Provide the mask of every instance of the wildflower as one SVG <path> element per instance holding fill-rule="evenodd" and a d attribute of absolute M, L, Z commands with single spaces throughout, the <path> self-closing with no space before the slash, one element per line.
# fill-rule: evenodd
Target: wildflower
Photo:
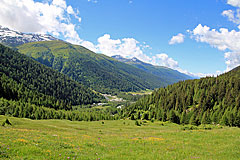
<path fill-rule="evenodd" d="M 68 160 L 70 157 L 67 157 Z"/>
<path fill-rule="evenodd" d="M 7 149 L 9 149 L 8 147 Z"/>

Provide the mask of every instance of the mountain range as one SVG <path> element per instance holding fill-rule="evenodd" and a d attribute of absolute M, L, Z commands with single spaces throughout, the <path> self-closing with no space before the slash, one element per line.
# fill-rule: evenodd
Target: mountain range
<path fill-rule="evenodd" d="M 122 58 L 116 56 L 112 58 L 104 55 L 95 53 L 82 46 L 71 44 L 57 39 L 49 35 L 33 34 L 28 34 L 15 31 L 1 27 L 0 30 L 0 42 L 17 50 L 21 53 L 30 57 L 33 59 L 66 75 L 85 86 L 102 93 L 111 93 L 135 91 L 164 87 L 168 85 L 182 80 L 191 79 L 191 77 L 166 67 L 155 66 L 142 62 L 135 58 L 130 60 Z"/>

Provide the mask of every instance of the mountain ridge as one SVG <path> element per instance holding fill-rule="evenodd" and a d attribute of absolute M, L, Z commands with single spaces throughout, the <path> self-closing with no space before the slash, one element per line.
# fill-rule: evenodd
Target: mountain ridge
<path fill-rule="evenodd" d="M 28 34 L 15 31 L 1 27 L 0 30 L 0 42 L 1 42 L 18 50 L 22 53 L 33 58 L 33 59 L 66 75 L 86 86 L 103 93 L 107 92 L 110 93 L 122 91 L 125 92 L 158 88 L 163 87 L 181 80 L 189 79 L 189 77 L 184 77 L 179 73 L 170 69 L 163 67 L 159 69 L 151 65 L 138 60 L 137 58 L 132 59 L 132 63 L 123 63 L 102 54 L 97 54 L 82 46 L 70 44 L 70 43 L 62 41 L 48 35 Z"/>
<path fill-rule="evenodd" d="M 190 76 L 173 69 L 163 66 L 157 66 L 147 63 L 141 61 L 135 57 L 131 58 L 125 58 L 119 55 L 116 55 L 111 57 L 113 58 L 124 63 L 126 63 L 136 67 L 143 70 L 156 76 L 160 79 L 164 79 L 170 82 L 169 84 L 171 84 L 175 83 L 179 81 L 190 79 L 192 79 L 194 78 Z"/>
<path fill-rule="evenodd" d="M 130 65 L 120 62 L 112 58 L 102 54 L 97 54 L 82 46 L 77 45 L 73 45 L 69 43 L 61 41 L 44 41 L 40 42 L 33 42 L 24 44 L 17 47 L 20 53 L 24 54 L 31 57 L 35 60 L 52 68 L 60 72 L 65 74 L 75 80 L 95 90 L 99 91 L 103 93 L 108 92 L 108 93 L 115 92 L 124 91 L 124 92 L 156 88 L 165 86 L 168 84 L 164 81 L 161 81 L 155 76 Z"/>

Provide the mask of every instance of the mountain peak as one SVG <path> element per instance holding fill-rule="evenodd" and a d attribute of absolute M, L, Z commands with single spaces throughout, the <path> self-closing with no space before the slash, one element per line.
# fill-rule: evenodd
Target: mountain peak
<path fill-rule="evenodd" d="M 47 41 L 58 40 L 58 39 L 48 34 L 42 34 L 26 33 L 20 32 L 13 30 L 10 29 L 2 26 L 0 26 L 0 43 L 2 43 L 6 45 L 14 47 L 25 43 L 41 41 Z"/>

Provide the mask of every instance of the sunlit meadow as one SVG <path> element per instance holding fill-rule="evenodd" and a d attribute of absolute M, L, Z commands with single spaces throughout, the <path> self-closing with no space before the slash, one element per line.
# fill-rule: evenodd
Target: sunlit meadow
<path fill-rule="evenodd" d="M 153 122 L 147 121 L 140 126 L 136 126 L 134 121 L 127 120 L 109 121 L 83 122 L 75 122 L 64 120 L 29 120 L 29 119 L 0 116 L 1 124 L 7 117 L 13 125 L 0 126 L 0 159 L 89 159 L 145 159 L 232 159 L 240 159 L 240 128 L 215 126 L 203 126 L 195 127 L 178 125 L 166 122 Z"/>

